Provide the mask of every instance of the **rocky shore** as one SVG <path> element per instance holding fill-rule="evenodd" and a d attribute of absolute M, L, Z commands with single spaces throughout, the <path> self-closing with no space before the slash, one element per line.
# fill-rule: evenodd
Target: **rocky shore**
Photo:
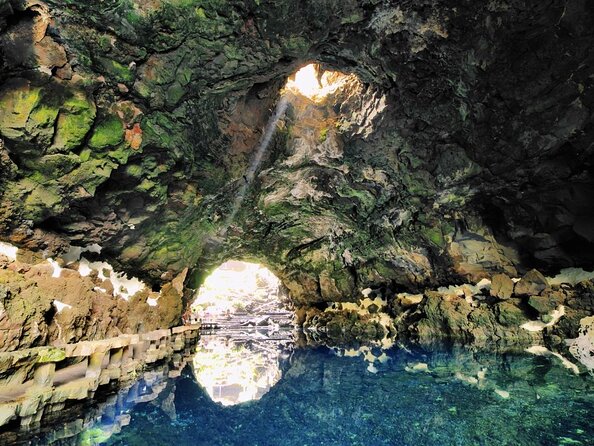
<path fill-rule="evenodd" d="M 0 254 L 0 353 L 39 346 L 67 344 L 90 340 L 99 340 L 125 334 L 136 334 L 173 326 L 180 323 L 182 310 L 183 276 L 167 284 L 158 292 L 137 285 L 141 282 L 131 285 L 101 261 L 96 263 L 98 270 L 92 270 L 88 267 L 91 263 L 78 260 L 67 265 L 62 261 L 50 261 L 32 258 L 28 264 L 26 255 L 18 260 Z M 139 291 L 133 293 L 132 286 Z"/>
<path fill-rule="evenodd" d="M 119 387 L 136 381 L 141 373 L 149 370 L 164 361 L 179 364 L 183 357 L 189 355 L 189 350 L 198 340 L 198 326 L 188 326 L 165 330 L 159 330 L 139 335 L 125 335 L 99 341 L 87 341 L 55 347 L 43 347 L 21 350 L 9 353 L 0 353 L 0 427 L 14 421 L 24 429 L 34 428 L 42 423 L 45 417 L 57 412 L 74 403 L 92 400 L 96 392 L 109 385 Z"/>
<path fill-rule="evenodd" d="M 521 278 L 512 278 L 504 274 L 498 274 L 474 284 L 466 284 L 429 290 L 419 294 L 399 293 L 384 289 L 365 290 L 360 304 L 334 303 L 324 310 L 316 309 L 304 310 L 300 313 L 306 335 L 333 344 L 376 342 L 388 337 L 428 345 L 438 342 L 449 342 L 488 347 L 544 345 L 558 349 L 567 349 L 566 340 L 578 338 L 586 329 L 587 320 L 594 312 L 594 274 L 572 269 L 550 279 L 536 270 L 531 270 Z"/>

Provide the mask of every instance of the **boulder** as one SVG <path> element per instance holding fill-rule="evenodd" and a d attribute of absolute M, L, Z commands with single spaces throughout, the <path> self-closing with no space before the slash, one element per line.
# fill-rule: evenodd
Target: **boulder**
<path fill-rule="evenodd" d="M 528 272 L 520 281 L 516 283 L 514 290 L 514 294 L 519 296 L 523 296 L 538 295 L 549 286 L 548 282 L 544 275 L 538 271 L 534 269 Z"/>
<path fill-rule="evenodd" d="M 519 326 L 523 323 L 528 319 L 522 309 L 518 307 L 515 303 L 510 301 L 500 302 L 502 303 L 497 304 L 497 320 L 503 325 L 508 327 L 513 326 Z"/>
<path fill-rule="evenodd" d="M 507 275 L 503 274 L 497 274 L 492 278 L 490 294 L 492 296 L 504 300 L 508 299 L 512 296 L 514 288 L 514 284 L 512 280 Z"/>
<path fill-rule="evenodd" d="M 538 312 L 541 316 L 549 313 L 554 310 L 565 301 L 565 297 L 563 293 L 559 291 L 549 291 L 551 292 L 546 292 L 541 295 L 534 295 L 530 296 L 528 301 L 528 305 Z"/>

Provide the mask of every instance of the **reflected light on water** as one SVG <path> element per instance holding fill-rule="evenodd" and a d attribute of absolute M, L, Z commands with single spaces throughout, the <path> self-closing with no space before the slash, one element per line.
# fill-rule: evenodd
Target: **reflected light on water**
<path fill-rule="evenodd" d="M 198 382 L 205 390 L 212 400 L 225 406 L 229 406 L 259 399 L 271 389 L 280 379 L 282 375 L 280 366 L 283 350 L 274 346 L 250 341 L 238 342 L 223 338 L 209 338 L 205 336 L 193 359 L 194 373 Z"/>

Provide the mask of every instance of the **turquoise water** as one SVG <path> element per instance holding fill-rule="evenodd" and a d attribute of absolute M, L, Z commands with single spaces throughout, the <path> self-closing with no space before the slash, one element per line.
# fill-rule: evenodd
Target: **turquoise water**
<path fill-rule="evenodd" d="M 21 444 L 161 446 L 223 446 L 410 445 L 594 445 L 594 378 L 589 374 L 572 368 L 560 358 L 547 353 L 531 354 L 524 351 L 499 353 L 477 352 L 461 348 L 430 348 L 395 347 L 387 351 L 372 349 L 353 350 L 318 348 L 297 348 L 287 341 L 253 340 L 205 337 L 194 356 L 179 374 L 166 366 L 149 374 L 132 386 L 78 411 L 68 423 L 54 420 L 52 425 L 32 436 L 20 436 Z"/>
<path fill-rule="evenodd" d="M 170 380 L 155 401 L 134 406 L 130 411 L 130 423 L 104 444 L 133 446 L 166 445 L 300 445 L 580 445 L 594 445 L 594 381 L 590 375 L 574 373 L 553 356 L 537 356 L 525 353 L 476 353 L 461 349 L 425 351 L 418 349 L 391 349 L 384 358 L 379 351 L 370 352 L 383 359 L 374 361 L 375 374 L 369 371 L 370 362 L 359 357 L 345 357 L 343 353 L 322 348 L 287 351 L 277 359 L 283 376 L 268 392 L 249 402 L 225 406 L 212 400 L 202 386 L 198 384 L 191 366 L 186 367 L 179 378 Z"/>

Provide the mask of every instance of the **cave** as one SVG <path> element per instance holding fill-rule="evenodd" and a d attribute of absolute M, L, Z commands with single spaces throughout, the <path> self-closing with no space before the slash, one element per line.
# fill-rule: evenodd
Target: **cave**
<path fill-rule="evenodd" d="M 206 278 L 197 292 L 191 305 L 191 313 L 189 317 L 204 324 L 252 327 L 272 327 L 279 324 L 290 325 L 292 318 L 288 297 L 279 279 L 267 268 L 258 264 L 234 260 L 229 260 L 218 267 Z"/>
<path fill-rule="evenodd" d="M 594 334 L 594 9 L 588 0 L 497 0 L 482 3 L 453 0 L 305 0 L 111 0 L 100 2 L 41 0 L 0 0 L 0 356 L 0 408 L 0 443 L 27 443 L 49 425 L 62 423 L 58 411 L 82 425 L 98 426 L 93 414 L 122 411 L 111 429 L 72 430 L 72 442 L 127 444 L 131 437 L 149 441 L 138 418 L 125 428 L 127 408 L 109 405 L 115 394 L 138 403 L 131 411 L 145 417 L 149 398 L 165 417 L 161 444 L 171 444 L 178 408 L 183 426 L 195 424 L 194 406 L 175 389 L 186 389 L 201 405 L 206 426 L 240 444 L 239 431 L 254 444 L 273 444 L 283 429 L 258 417 L 258 408 L 281 412 L 290 444 L 353 444 L 446 444 L 459 434 L 464 444 L 589 444 L 594 433 L 582 418 L 566 420 L 551 385 L 586 414 L 594 412 L 592 399 L 580 399 L 572 373 L 582 379 L 582 389 L 592 390 Z M 366 402 L 380 400 L 395 413 L 404 413 L 416 398 L 414 379 L 450 406 L 425 406 L 445 419 L 465 415 L 480 441 L 466 431 L 429 434 L 414 425 L 397 439 Z M 498 413 L 504 403 L 525 404 L 526 420 L 514 416 L 509 425 L 533 434 L 516 440 L 500 425 L 463 413 L 464 397 L 483 414 Z M 526 403 L 529 381 L 550 412 L 547 425 L 538 431 L 539 407 Z M 360 414 L 341 436 L 315 410 L 342 426 L 338 414 Z M 409 390 L 395 405 L 389 399 L 389 375 Z M 61 364 L 77 364 L 76 379 L 54 378 Z M 300 413 L 306 414 L 318 433 L 299 428 Z M 348 388 L 362 403 L 360 410 L 347 402 Z M 439 394 L 440 378 L 459 391 Z M 183 441 L 197 440 L 205 431 L 187 431 Z M 77 403 L 93 407 L 82 420 Z M 244 431 L 247 413 L 254 418 L 253 430 Z M 225 377 L 241 369 L 237 385 Z M 438 421 L 421 416 L 438 431 Z"/>

